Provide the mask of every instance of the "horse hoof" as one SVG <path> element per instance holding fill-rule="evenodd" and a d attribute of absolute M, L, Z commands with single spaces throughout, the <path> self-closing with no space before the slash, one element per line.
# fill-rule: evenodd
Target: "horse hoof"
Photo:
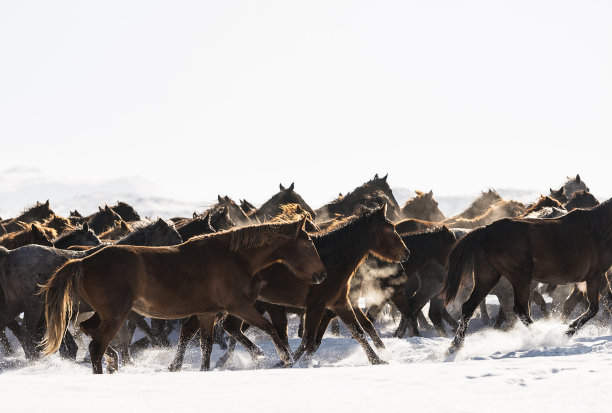
<path fill-rule="evenodd" d="M 169 371 L 172 372 L 176 372 L 181 370 L 181 366 L 173 364 L 171 364 L 168 368 Z"/>
<path fill-rule="evenodd" d="M 374 359 L 370 360 L 372 365 L 388 365 L 389 363 L 379 358 Z"/>

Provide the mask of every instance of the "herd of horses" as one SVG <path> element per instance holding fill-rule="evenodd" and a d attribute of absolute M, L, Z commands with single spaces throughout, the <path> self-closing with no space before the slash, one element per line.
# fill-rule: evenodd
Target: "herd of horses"
<path fill-rule="evenodd" d="M 75 359 L 83 334 L 90 337 L 88 349 L 94 373 L 102 373 L 104 357 L 108 373 L 118 370 L 120 361 L 130 363 L 130 353 L 140 346 L 166 346 L 177 319 L 181 324 L 177 352 L 169 370 L 180 370 L 188 343 L 200 332 L 203 370 L 210 369 L 211 350 L 216 342 L 227 350 L 216 366 L 228 363 L 238 342 L 257 360 L 264 352 L 244 334 L 253 325 L 272 338 L 283 367 L 315 354 L 331 323 L 333 334 L 340 319 L 364 350 L 371 364 L 385 363 L 370 344 L 379 349 L 385 347 L 374 325 L 386 307 L 402 315 L 394 337 L 420 335 L 419 329 L 432 323 L 439 334 L 446 336 L 448 327 L 456 333 L 447 354 L 450 358 L 462 346 L 470 319 L 478 309 L 483 319 L 490 320 L 485 303 L 486 295 L 495 294 L 501 303 L 494 327 L 510 327 L 517 319 L 527 325 L 532 323 L 530 304 L 536 305 L 544 316 L 560 312 L 566 319 L 579 304 L 587 309 L 570 324 L 566 334 L 571 335 L 598 313 L 600 298 L 608 312 L 612 312 L 612 278 L 608 271 L 612 266 L 612 199 L 600 204 L 578 175 L 530 204 L 504 199 L 494 190 L 485 191 L 462 213 L 445 218 L 431 192 L 418 192 L 400 208 L 385 177 L 376 177 L 314 211 L 295 190 L 294 184 L 285 187 L 258 208 L 244 199 L 237 203 L 225 195 L 205 212 L 163 220 L 142 219 L 130 205 L 120 202 L 84 217 L 75 210 L 67 217 L 60 217 L 51 210 L 48 202 L 38 203 L 17 217 L 0 221 L 0 349 L 5 355 L 15 351 L 5 333 L 8 328 L 19 341 L 29 361 L 59 351 L 62 356 Z M 289 313 L 301 315 L 299 348 L 291 352 L 287 329 Z M 144 338 L 133 343 L 135 328 L 142 330 Z M 422 312 L 429 303 L 428 320 Z M 543 297 L 553 297 L 551 305 Z"/>

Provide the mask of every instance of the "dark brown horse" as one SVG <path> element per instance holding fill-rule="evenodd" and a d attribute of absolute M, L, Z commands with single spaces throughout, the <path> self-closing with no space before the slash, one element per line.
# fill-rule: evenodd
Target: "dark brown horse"
<path fill-rule="evenodd" d="M 372 337 L 376 346 L 383 349 L 384 345 L 371 323 L 359 308 L 353 308 L 348 298 L 351 279 L 356 269 L 370 253 L 386 261 L 400 262 L 408 258 L 409 252 L 394 229 L 393 224 L 386 219 L 385 206 L 348 219 L 327 232 L 312 236 L 313 241 L 326 268 L 327 276 L 320 284 L 312 284 L 306 281 L 287 276 L 287 269 L 280 265 L 273 265 L 258 273 L 265 282 L 259 294 L 259 300 L 305 310 L 306 315 L 304 332 L 302 342 L 294 354 L 296 362 L 304 353 L 311 355 L 317 350 L 321 338 L 330 321 L 337 314 L 347 326 L 352 335 L 361 345 L 372 364 L 384 363 L 367 342 L 364 330 Z M 228 317 L 224 323 L 224 328 L 247 348 L 253 356 L 257 356 L 261 350 L 240 332 L 240 323 L 234 318 Z M 183 325 L 176 357 L 170 370 L 179 370 L 186 345 L 197 331 L 197 326 L 189 322 Z M 271 318 L 279 323 L 279 333 L 287 342 L 286 315 L 282 316 Z M 226 362 L 229 358 L 229 353 L 222 358 Z"/>
<path fill-rule="evenodd" d="M 120 221 L 122 218 L 107 205 L 103 208 L 99 207 L 99 211 L 90 216 L 88 220 L 89 227 L 98 235 L 114 226 L 115 221 Z"/>
<path fill-rule="evenodd" d="M 582 190 L 578 190 L 573 193 L 569 198 L 569 199 L 564 206 L 567 211 L 571 211 L 578 208 L 590 208 L 599 205 L 599 202 L 590 192 Z"/>
<path fill-rule="evenodd" d="M 127 222 L 134 222 L 142 220 L 140 216 L 132 206 L 126 203 L 121 201 L 117 201 L 117 205 L 110 207 L 113 211 L 120 215 L 123 220 Z"/>
<path fill-rule="evenodd" d="M 398 219 L 401 211 L 392 191 L 387 182 L 387 175 L 381 178 L 379 178 L 377 173 L 373 179 L 365 183 L 343 196 L 340 196 L 333 201 L 316 210 L 316 215 L 317 221 L 324 221 L 338 217 L 344 217 L 352 216 L 360 205 L 370 208 L 380 207 L 387 203 L 387 218 L 394 220 Z"/>
<path fill-rule="evenodd" d="M 578 209 L 559 218 L 551 219 L 503 219 L 472 231 L 460 240 L 449 256 L 449 269 L 444 288 L 447 304 L 454 300 L 464 275 L 473 272 L 474 287 L 469 299 L 462 305 L 462 317 L 449 353 L 455 353 L 462 345 L 468 323 L 476 308 L 497 283 L 502 275 L 511 283 L 514 291 L 514 312 L 525 325 L 532 323 L 529 306 L 529 300 L 532 281 L 554 284 L 586 281 L 588 310 L 570 324 L 566 334 L 571 336 L 597 313 L 603 274 L 612 266 L 612 199 L 592 209 Z"/>
<path fill-rule="evenodd" d="M 279 191 L 267 201 L 261 205 L 261 207 L 248 214 L 251 218 L 257 219 L 261 222 L 267 221 L 272 219 L 282 212 L 281 206 L 287 204 L 298 204 L 303 210 L 308 212 L 311 217 L 316 217 L 316 213 L 311 208 L 298 193 L 294 191 L 294 183 L 292 183 L 287 189 L 281 184 L 279 184 Z"/>
<path fill-rule="evenodd" d="M 290 352 L 280 339 L 273 326 L 259 314 L 253 305 L 262 286 L 262 279 L 253 275 L 276 261 L 284 262 L 298 277 L 308 280 L 321 277 L 325 270 L 310 238 L 303 228 L 303 220 L 284 224 L 264 224 L 198 237 L 174 247 L 109 246 L 84 259 L 69 261 L 58 270 L 41 291 L 45 296 L 45 315 L 47 328 L 44 342 L 46 355 L 57 351 L 67 326 L 66 313 L 70 316 L 74 301 L 80 297 L 95 310 L 94 315 L 81 324 L 81 330 L 92 337 L 89 347 L 94 373 L 102 373 L 101 357 L 106 353 L 111 371 L 117 370 L 117 355 L 108 345 L 125 320 L 130 310 L 152 317 L 172 319 L 198 314 L 203 335 L 202 346 L 209 358 L 214 321 L 218 312 L 226 311 L 261 329 L 271 336 L 284 363 L 292 364 Z"/>
<path fill-rule="evenodd" d="M 411 218 L 420 220 L 437 222 L 442 221 L 446 218 L 439 208 L 437 202 L 433 197 L 433 191 L 426 193 L 415 191 L 417 196 L 412 198 L 407 201 L 402 208 L 402 216 L 405 218 Z"/>

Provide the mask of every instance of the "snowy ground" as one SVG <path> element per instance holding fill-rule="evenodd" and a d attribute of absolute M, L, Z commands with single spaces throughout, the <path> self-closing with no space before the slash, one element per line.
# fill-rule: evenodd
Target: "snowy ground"
<path fill-rule="evenodd" d="M 612 373 L 612 329 L 609 322 L 589 324 L 572 339 L 564 337 L 565 326 L 558 320 L 539 320 L 529 329 L 520 324 L 506 333 L 485 328 L 479 319 L 474 319 L 463 349 L 452 362 L 445 360 L 444 353 L 451 338 L 439 338 L 426 329 L 422 338 L 395 339 L 391 337 L 395 324 L 391 319 L 377 326 L 387 347 L 379 354 L 390 364 L 386 366 L 370 366 L 360 346 L 350 338 L 343 326 L 340 338 L 328 333 L 315 357 L 290 369 L 272 368 L 279 359 L 270 342 L 255 332 L 249 333 L 267 355 L 255 364 L 242 348 L 237 351 L 232 365 L 223 370 L 199 372 L 199 347 L 194 345 L 188 349 L 183 372 L 171 373 L 167 371 L 175 348 L 145 350 L 136 356 L 134 365 L 124 366 L 115 375 L 93 376 L 88 363 L 74 363 L 52 356 L 33 364 L 26 363 L 21 351 L 10 357 L 0 356 L 0 404 L 4 411 L 106 411 L 110 409 L 122 411 L 275 411 L 369 411 L 373 409 L 429 411 L 515 411 L 520 408 L 529 411 L 567 411 L 579 408 L 585 411 L 609 411 L 612 395 L 609 384 Z M 295 336 L 296 323 L 294 318 L 291 324 L 291 345 L 294 350 L 300 342 Z M 224 352 L 215 345 L 212 356 L 213 365 Z"/>

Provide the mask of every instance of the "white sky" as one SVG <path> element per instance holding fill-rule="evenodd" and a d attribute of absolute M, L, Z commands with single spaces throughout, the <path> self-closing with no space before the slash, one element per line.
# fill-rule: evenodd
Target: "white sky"
<path fill-rule="evenodd" d="M 168 194 L 201 198 L 223 193 L 262 201 L 277 190 L 278 183 L 296 181 L 296 190 L 307 199 L 330 199 L 379 173 L 389 172 L 390 185 L 448 193 L 475 192 L 488 186 L 546 189 L 561 184 L 566 176 L 579 172 L 595 193 L 611 195 L 609 155 L 612 119 L 612 1 L 457 1 L 259 1 L 117 1 L 91 2 L 7 1 L 0 3 L 0 171 L 15 166 L 38 166 L 51 175 L 93 180 L 130 175 L 144 176 L 168 189 Z"/>

